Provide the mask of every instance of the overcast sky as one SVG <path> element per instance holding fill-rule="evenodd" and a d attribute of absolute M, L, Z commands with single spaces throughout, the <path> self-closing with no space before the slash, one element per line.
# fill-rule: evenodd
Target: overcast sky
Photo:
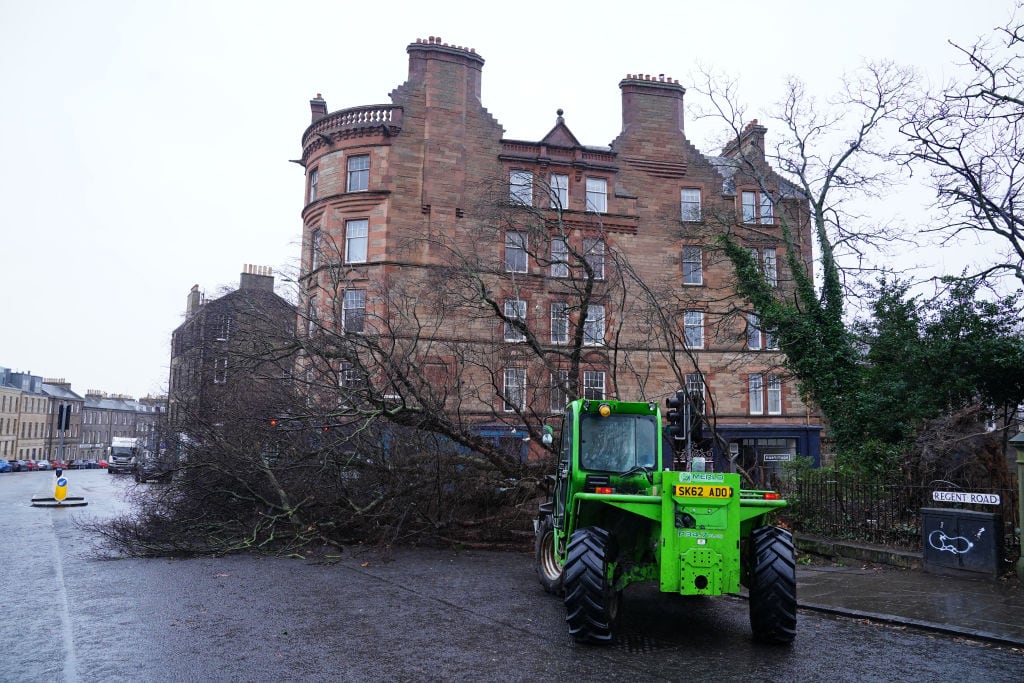
<path fill-rule="evenodd" d="M 389 102 L 388 94 L 407 77 L 407 44 L 431 35 L 474 49 L 485 59 L 482 101 L 511 138 L 538 140 L 554 125 L 556 108 L 564 108 L 566 123 L 584 145 L 608 145 L 622 124 L 618 82 L 628 73 L 664 74 L 688 85 L 686 78 L 701 63 L 735 75 L 752 113 L 779 100 L 784 76 L 797 73 L 821 97 L 833 91 L 840 75 L 869 59 L 887 58 L 916 67 L 935 82 L 951 71 L 955 55 L 946 40 L 969 42 L 1007 20 L 1012 0 L 862 0 L 853 4 L 803 0 L 692 2 L 683 0 L 565 3 L 518 0 L 508 3 L 457 2 L 223 1 L 0 0 L 0 366 L 68 380 L 80 395 L 90 388 L 139 396 L 167 391 L 170 333 L 183 319 L 187 292 L 196 283 L 210 297 L 237 283 L 244 262 L 290 272 L 298 263 L 304 182 L 303 169 L 287 160 L 300 157 L 300 136 L 310 122 L 309 99 L 322 92 L 330 110 Z M 686 129 L 703 151 L 710 151 L 698 125 Z M 909 206 L 905 218 L 914 223 L 919 207 Z"/>

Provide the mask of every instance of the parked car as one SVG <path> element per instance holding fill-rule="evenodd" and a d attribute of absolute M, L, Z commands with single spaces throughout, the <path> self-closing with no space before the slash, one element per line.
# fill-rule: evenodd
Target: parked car
<path fill-rule="evenodd" d="M 38 470 L 50 470 L 51 466 L 50 462 L 46 460 L 40 460 L 36 462 L 36 466 Z"/>
<path fill-rule="evenodd" d="M 22 462 L 23 466 L 23 471 L 34 471 L 37 469 L 37 465 L 36 461 L 30 460 L 24 460 L 20 462 Z"/>
<path fill-rule="evenodd" d="M 93 459 L 86 459 L 80 461 L 80 469 L 98 469 L 98 464 L 97 460 Z"/>
<path fill-rule="evenodd" d="M 99 468 L 105 469 L 109 466 L 108 465 L 107 461 L 103 460 L 99 460 L 97 464 Z"/>
<path fill-rule="evenodd" d="M 171 462 L 168 458 L 150 454 L 144 457 L 137 463 L 134 474 L 135 481 L 140 483 L 154 480 L 166 482 L 171 480 L 173 473 L 173 466 Z"/>
<path fill-rule="evenodd" d="M 60 460 L 55 460 L 50 462 L 53 469 L 67 469 L 67 465 L 64 461 Z"/>
<path fill-rule="evenodd" d="M 21 464 L 21 460 L 9 460 L 8 463 L 11 467 L 11 472 L 18 472 L 22 470 Z"/>
<path fill-rule="evenodd" d="M 13 469 L 10 463 L 6 460 L 0 460 L 0 473 L 10 472 L 14 470 Z"/>

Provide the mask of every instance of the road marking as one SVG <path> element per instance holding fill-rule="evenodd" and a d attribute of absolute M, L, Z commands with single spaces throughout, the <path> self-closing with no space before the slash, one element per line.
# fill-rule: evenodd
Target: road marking
<path fill-rule="evenodd" d="M 64 642 L 64 655 L 63 676 L 62 680 L 66 683 L 77 683 L 77 667 L 69 603 L 63 571 L 63 564 L 56 524 L 52 525 L 53 533 L 52 551 L 59 597 L 57 607 L 60 613 L 62 637 Z"/>

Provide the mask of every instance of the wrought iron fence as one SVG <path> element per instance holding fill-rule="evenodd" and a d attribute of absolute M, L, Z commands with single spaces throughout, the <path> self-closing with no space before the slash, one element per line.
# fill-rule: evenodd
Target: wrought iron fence
<path fill-rule="evenodd" d="M 971 487 L 974 493 L 999 494 L 1000 505 L 954 504 L 933 501 L 933 491 L 956 489 L 950 482 L 939 482 L 926 486 L 858 480 L 827 470 L 809 470 L 780 481 L 778 486 L 790 505 L 780 511 L 779 516 L 796 531 L 839 540 L 859 541 L 910 550 L 922 549 L 920 508 L 957 508 L 1002 513 L 1005 557 L 1009 560 L 1020 556 L 1020 540 L 1016 530 L 1019 526 L 1016 489 L 982 488 Z"/>

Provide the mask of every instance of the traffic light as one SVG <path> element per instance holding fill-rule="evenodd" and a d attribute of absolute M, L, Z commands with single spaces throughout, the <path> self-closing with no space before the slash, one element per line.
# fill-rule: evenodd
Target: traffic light
<path fill-rule="evenodd" d="M 666 403 L 669 409 L 666 416 L 668 423 L 668 433 L 674 443 L 685 441 L 689 435 L 689 417 L 690 407 L 689 398 L 685 390 L 680 389 L 676 391 L 674 395 L 666 399 Z"/>
<path fill-rule="evenodd" d="M 58 408 L 57 431 L 66 431 L 70 429 L 70 421 L 72 409 L 71 405 L 60 404 Z"/>

